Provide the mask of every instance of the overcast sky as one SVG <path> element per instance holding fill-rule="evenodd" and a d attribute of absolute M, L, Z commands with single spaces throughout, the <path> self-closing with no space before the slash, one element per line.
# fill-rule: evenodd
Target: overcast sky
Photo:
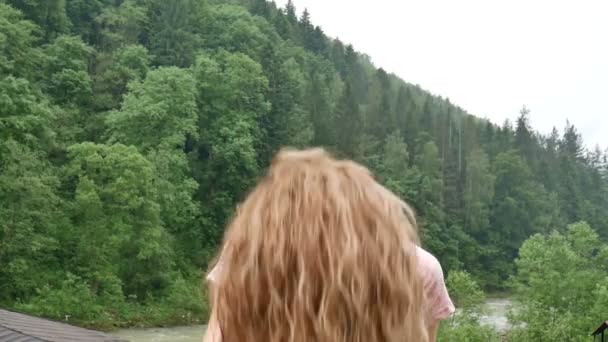
<path fill-rule="evenodd" d="M 506 1 L 484 0 L 293 0 L 300 14 L 305 7 L 309 10 L 314 24 L 321 26 L 327 35 L 354 45 L 356 50 L 368 54 L 376 65 L 435 94 L 446 97 L 472 114 L 501 123 L 507 118 L 514 120 L 524 103 L 530 110 L 532 127 L 547 134 L 554 125 L 561 131 L 568 119 L 580 130 L 587 146 L 592 147 L 599 143 L 604 148 L 608 147 L 608 1 L 600 0 L 510 0 Z M 276 0 L 279 6 L 286 4 L 288 0 Z"/>

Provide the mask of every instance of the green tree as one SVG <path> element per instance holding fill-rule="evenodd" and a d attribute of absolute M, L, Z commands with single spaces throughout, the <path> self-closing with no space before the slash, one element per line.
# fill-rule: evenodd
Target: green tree
<path fill-rule="evenodd" d="M 519 252 L 519 257 L 516 261 L 517 269 L 514 286 L 520 306 L 513 318 L 516 328 L 510 334 L 509 340 L 519 341 L 542 340 L 546 339 L 576 341 L 588 341 L 588 334 L 604 319 L 599 308 L 608 306 L 605 283 L 608 275 L 604 269 L 597 267 L 597 263 L 605 253 L 607 247 L 599 241 L 597 233 L 585 223 L 578 223 L 569 226 L 566 236 L 555 232 L 547 236 L 536 235 L 528 239 L 522 246 Z M 525 325 L 517 325 L 525 321 Z"/>
<path fill-rule="evenodd" d="M 114 109 L 119 106 L 123 96 L 127 91 L 127 86 L 129 82 L 136 81 L 142 81 L 146 76 L 150 68 L 151 59 L 146 48 L 140 45 L 129 45 L 116 49 L 106 65 L 100 65 L 98 73 L 94 79 L 95 99 L 95 107 L 104 110 Z"/>
<path fill-rule="evenodd" d="M 288 0 L 288 1 L 285 8 L 287 18 L 291 24 L 296 24 L 298 19 L 297 20 L 296 9 L 292 0 Z"/>
<path fill-rule="evenodd" d="M 198 116 L 196 102 L 195 81 L 191 74 L 186 70 L 173 67 L 152 70 L 143 81 L 131 83 L 120 110 L 110 113 L 107 118 L 107 123 L 111 136 L 109 140 L 135 146 L 145 153 L 151 150 L 162 148 L 173 149 L 183 149 L 187 135 L 195 135 Z"/>
<path fill-rule="evenodd" d="M 404 85 L 400 85 L 396 101 L 395 112 L 397 124 L 399 128 L 406 138 L 415 132 L 414 127 L 409 127 L 412 121 L 410 116 L 413 116 L 413 108 L 415 104 L 413 99 L 413 95 L 410 89 Z"/>
<path fill-rule="evenodd" d="M 446 282 L 449 290 L 450 296 L 456 307 L 468 313 L 475 314 L 485 302 L 485 294 L 479 286 L 467 272 L 461 271 L 454 271 L 449 274 Z"/>
<path fill-rule="evenodd" d="M 268 89 L 267 98 L 271 106 L 268 114 L 260 118 L 259 125 L 263 135 L 264 144 L 260 148 L 261 161 L 265 163 L 269 162 L 276 151 L 285 145 L 300 146 L 307 146 L 312 138 L 310 119 L 302 108 L 305 83 L 305 78 L 301 71 L 302 67 L 292 58 L 285 60 L 285 50 L 269 45 L 262 54 L 261 63 L 268 81 Z"/>
<path fill-rule="evenodd" d="M 99 28 L 99 40 L 98 44 L 102 51 L 110 51 L 126 46 L 124 45 L 138 44 L 143 36 L 148 25 L 149 18 L 145 7 L 138 4 L 136 0 L 126 0 L 116 7 L 105 7 L 99 15 L 94 19 Z"/>
<path fill-rule="evenodd" d="M 209 226 L 205 238 L 212 246 L 219 241 L 224 224 L 231 213 L 231 209 L 249 187 L 259 171 L 259 157 L 256 148 L 262 140 L 262 134 L 258 123 L 269 112 L 269 104 L 266 100 L 268 82 L 260 65 L 244 54 L 223 52 L 213 57 L 200 55 L 194 68 L 197 85 L 201 127 L 200 139 L 195 149 L 198 155 L 194 162 L 194 168 L 198 170 L 196 177 L 200 184 L 198 197 L 201 202 L 206 204 L 203 210 Z"/>
<path fill-rule="evenodd" d="M 383 177 L 383 183 L 391 190 L 402 198 L 409 200 L 416 197 L 416 182 L 420 176 L 417 169 L 409 167 L 409 157 L 407 145 L 403 141 L 399 131 L 395 131 L 386 138 L 382 159 L 381 168 L 381 174 Z"/>
<path fill-rule="evenodd" d="M 360 104 L 367 100 L 369 84 L 369 78 L 364 66 L 361 62 L 360 56 L 355 51 L 353 45 L 347 45 L 345 53 L 346 71 L 347 77 L 344 79 L 350 82 L 353 87 L 353 91 L 355 98 L 359 99 Z"/>
<path fill-rule="evenodd" d="M 269 57 L 269 53 L 276 52 L 279 37 L 271 28 L 267 22 L 258 17 L 253 16 L 241 7 L 228 5 L 224 4 L 210 7 L 208 19 L 203 23 L 202 38 L 203 38 L 207 49 L 219 51 L 224 50 L 235 53 L 239 52 L 247 55 L 251 58 L 261 62 L 268 62 Z"/>
<path fill-rule="evenodd" d="M 360 134 L 362 133 L 363 127 L 363 120 L 359 106 L 352 90 L 352 86 L 348 83 L 346 83 L 343 93 L 338 103 L 336 108 L 334 127 L 336 127 L 336 148 L 350 158 L 357 156 L 358 152 Z"/>
<path fill-rule="evenodd" d="M 305 97 L 306 83 L 305 77 L 301 69 L 302 67 L 292 58 L 285 62 L 284 67 L 288 73 L 288 78 L 293 87 L 294 100 L 294 104 L 291 111 L 285 120 L 286 130 L 286 137 L 287 139 L 283 145 L 292 146 L 302 148 L 311 146 L 315 135 L 313 123 L 310 112 L 306 107 L 304 101 Z"/>
<path fill-rule="evenodd" d="M 269 3 L 265 0 L 249 0 L 250 4 L 249 8 L 251 13 L 265 18 L 270 20 L 270 14 L 271 12 Z"/>
<path fill-rule="evenodd" d="M 9 76 L 0 80 L 0 141 L 14 140 L 21 144 L 24 144 L 36 150 L 43 147 L 49 148 L 53 145 L 54 132 L 50 129 L 53 116 L 53 111 L 38 95 L 27 80 Z"/>
<path fill-rule="evenodd" d="M 494 195 L 494 187 L 495 177 L 492 173 L 490 163 L 487 156 L 482 149 L 477 149 L 472 151 L 467 159 L 466 176 L 466 182 L 464 191 L 465 215 L 465 225 L 468 231 L 473 234 L 477 234 L 486 229 L 489 228 L 490 208 Z"/>
<path fill-rule="evenodd" d="M 575 159 L 580 160 L 583 158 L 584 147 L 583 146 L 582 138 L 575 126 L 567 122 L 566 125 L 559 149 L 562 154 L 566 155 Z"/>
<path fill-rule="evenodd" d="M 422 145 L 422 149 L 415 157 L 414 165 L 419 171 L 419 176 L 415 184 L 415 195 L 413 202 L 421 217 L 421 233 L 424 245 L 436 255 L 447 269 L 457 266 L 458 253 L 457 248 L 455 231 L 450 232 L 447 227 L 445 213 L 443 210 L 443 202 L 442 189 L 443 185 L 442 176 L 442 163 L 437 146 L 433 141 L 428 141 Z"/>
<path fill-rule="evenodd" d="M 43 35 L 46 42 L 50 41 L 59 35 L 67 33 L 71 24 L 66 12 L 66 0 L 49 0 L 45 1 L 27 0 L 9 0 L 8 3 L 21 10 L 26 15 L 27 19 L 31 20 L 42 28 Z"/>
<path fill-rule="evenodd" d="M 0 3 L 0 75 L 12 75 L 16 77 L 23 77 L 29 79 L 38 71 L 39 64 L 42 57 L 37 49 L 32 46 L 37 42 L 37 27 L 29 21 L 23 19 L 22 13 L 7 4 Z"/>
<path fill-rule="evenodd" d="M 384 139 L 390 131 L 391 127 L 395 127 L 394 120 L 394 116 L 390 99 L 391 93 L 389 76 L 383 69 L 379 69 L 372 84 L 370 91 L 370 98 L 365 120 L 366 127 L 366 131 L 379 139 Z"/>
<path fill-rule="evenodd" d="M 491 328 L 480 324 L 478 315 L 482 310 L 482 305 L 485 299 L 485 294 L 468 273 L 461 271 L 452 271 L 449 275 L 446 283 L 451 297 L 457 307 L 458 313 L 447 321 L 441 324 L 438 336 L 438 341 L 462 341 L 475 342 L 500 341 L 498 333 Z"/>
<path fill-rule="evenodd" d="M 316 56 L 308 55 L 310 59 L 305 67 L 306 77 L 306 86 L 303 106 L 310 114 L 314 129 L 314 144 L 322 146 L 332 146 L 336 140 L 336 131 L 333 125 L 336 101 L 339 95 L 342 91 L 342 83 L 332 66 L 326 61 Z"/>
<path fill-rule="evenodd" d="M 424 174 L 437 179 L 441 179 L 441 161 L 438 149 L 436 145 L 432 140 L 424 144 L 420 152 L 416 157 L 415 164 Z M 440 191 L 434 195 L 436 196 L 440 196 Z"/>
<path fill-rule="evenodd" d="M 89 59 L 94 50 L 84 43 L 79 37 L 63 36 L 59 36 L 50 44 L 45 47 L 45 57 L 46 55 L 43 89 L 55 100 L 54 102 L 61 105 L 86 105 L 91 101 L 92 93 L 92 82 L 87 70 Z"/>
<path fill-rule="evenodd" d="M 311 49 L 313 45 L 313 38 L 312 36 L 314 31 L 314 27 L 311 21 L 310 17 L 310 13 L 307 8 L 305 8 L 298 22 L 300 37 L 300 41 L 303 46 L 308 49 Z"/>
<path fill-rule="evenodd" d="M 545 232 L 557 222 L 555 215 L 556 204 L 552 196 L 549 196 L 541 185 L 534 180 L 534 176 L 524 160 L 514 151 L 498 154 L 491 169 L 496 176 L 494 200 L 492 206 L 491 226 L 493 229 L 487 231 L 487 238 L 497 254 L 487 259 L 494 266 L 486 265 L 488 269 L 492 267 L 496 275 L 504 279 L 511 271 L 510 261 L 516 256 L 518 248 L 527 237 L 537 232 Z M 501 262 L 496 262 L 498 257 Z"/>
<path fill-rule="evenodd" d="M 66 171 L 66 175 L 74 187 L 74 198 L 70 211 L 73 223 L 79 230 L 78 236 L 73 237 L 69 243 L 74 245 L 75 261 L 95 292 L 101 294 L 105 291 L 110 291 L 118 284 L 126 295 L 136 295 L 139 300 L 145 300 L 150 295 L 158 295 L 170 282 L 173 265 L 171 239 L 162 226 L 157 189 L 155 185 L 155 167 L 134 148 L 120 145 L 107 146 L 90 143 L 84 143 L 69 147 L 70 162 Z"/>
<path fill-rule="evenodd" d="M 143 81 L 131 83 L 129 92 L 124 99 L 121 110 L 110 113 L 106 121 L 110 134 L 110 141 L 136 146 L 155 167 L 155 184 L 158 194 L 162 220 L 168 230 L 176 235 L 181 243 L 190 245 L 191 230 L 195 229 L 194 223 L 198 210 L 193 200 L 193 195 L 199 185 L 192 179 L 185 151 L 187 139 L 196 137 L 198 116 L 196 97 L 196 81 L 189 71 L 173 67 L 166 67 L 151 71 Z"/>
<path fill-rule="evenodd" d="M 533 132 L 530 126 L 529 119 L 530 113 L 529 109 L 524 106 L 521 110 L 518 118 L 516 122 L 515 136 L 514 140 L 515 146 L 520 152 L 530 166 L 534 169 L 536 169 L 537 156 L 536 152 L 537 142 Z"/>
<path fill-rule="evenodd" d="M 201 38 L 197 31 L 197 27 L 201 25 L 200 21 L 203 17 L 204 2 L 196 0 L 178 0 L 172 1 L 156 0 L 152 2 L 152 8 L 150 20 L 150 51 L 158 64 L 168 66 L 188 67 L 193 64 L 197 51 L 201 48 L 202 44 Z"/>
<path fill-rule="evenodd" d="M 560 181 L 559 172 L 554 171 L 559 169 L 559 164 L 558 147 L 560 143 L 560 138 L 557 130 L 554 126 L 549 136 L 544 138 L 543 143 L 545 151 L 539 156 L 539 168 L 538 172 L 544 176 L 540 179 L 548 191 L 557 191 L 559 186 Z"/>
<path fill-rule="evenodd" d="M 0 302 L 11 303 L 20 298 L 29 298 L 46 282 L 56 279 L 57 275 L 47 270 L 57 268 L 59 264 L 55 254 L 61 247 L 57 238 L 60 229 L 64 227 L 65 219 L 61 202 L 57 195 L 58 179 L 53 173 L 45 159 L 45 154 L 18 143 L 10 137 L 0 141 Z"/>
<path fill-rule="evenodd" d="M 72 24 L 72 28 L 71 32 L 74 34 L 79 34 L 87 44 L 95 44 L 98 38 L 98 29 L 95 19 L 101 12 L 105 4 L 109 1 L 99 0 L 66 0 L 66 12 Z"/>

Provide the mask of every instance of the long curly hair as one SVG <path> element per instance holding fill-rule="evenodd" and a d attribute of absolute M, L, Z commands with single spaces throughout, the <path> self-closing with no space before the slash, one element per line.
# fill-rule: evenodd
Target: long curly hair
<path fill-rule="evenodd" d="M 416 271 L 416 256 L 417 232 L 412 210 L 396 196 L 376 182 L 367 169 L 351 161 L 336 160 L 321 148 L 301 151 L 282 149 L 274 159 L 268 172 L 239 207 L 225 234 L 220 263 L 223 271 L 216 280 L 212 299 L 224 342 L 262 341 L 275 342 L 347 342 L 428 341 L 423 316 L 423 288 Z"/>

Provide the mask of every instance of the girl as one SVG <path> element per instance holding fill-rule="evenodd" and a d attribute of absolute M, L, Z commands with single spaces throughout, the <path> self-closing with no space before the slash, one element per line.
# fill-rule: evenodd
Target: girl
<path fill-rule="evenodd" d="M 448 317 L 454 310 L 444 284 L 441 267 L 433 256 L 419 248 L 414 215 L 411 209 L 393 194 L 375 181 L 367 169 L 353 162 L 334 159 L 321 149 L 303 151 L 283 150 L 274 159 L 268 172 L 238 209 L 225 234 L 224 245 L 219 261 L 208 276 L 213 309 L 205 338 L 205 342 L 284 342 L 351 342 L 434 341 L 439 320 Z"/>

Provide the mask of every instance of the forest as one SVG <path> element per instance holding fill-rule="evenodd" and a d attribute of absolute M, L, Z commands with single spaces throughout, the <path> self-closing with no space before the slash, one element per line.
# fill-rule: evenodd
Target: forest
<path fill-rule="evenodd" d="M 0 306 L 95 327 L 146 326 L 196 323 L 205 321 L 208 309 L 200 281 L 220 243 L 225 225 L 235 208 L 281 147 L 323 146 L 338 157 L 354 159 L 370 168 L 381 182 L 413 206 L 418 214 L 422 244 L 440 259 L 452 290 L 463 307 L 475 307 L 485 291 L 510 291 L 527 303 L 512 320 L 527 323 L 512 331 L 512 340 L 535 340 L 544 333 L 544 323 L 556 326 L 558 336 L 582 336 L 604 319 L 598 305 L 608 306 L 608 150 L 587 147 L 576 127 L 565 121 L 546 136 L 529 125 L 531 113 L 524 105 L 516 121 L 498 125 L 475 116 L 456 105 L 375 66 L 368 56 L 339 40 L 329 38 L 304 9 L 300 16 L 291 0 L 284 9 L 264 0 L 0 0 Z M 466 321 L 446 327 L 445 334 L 469 334 L 467 328 L 483 333 L 472 313 Z"/>

